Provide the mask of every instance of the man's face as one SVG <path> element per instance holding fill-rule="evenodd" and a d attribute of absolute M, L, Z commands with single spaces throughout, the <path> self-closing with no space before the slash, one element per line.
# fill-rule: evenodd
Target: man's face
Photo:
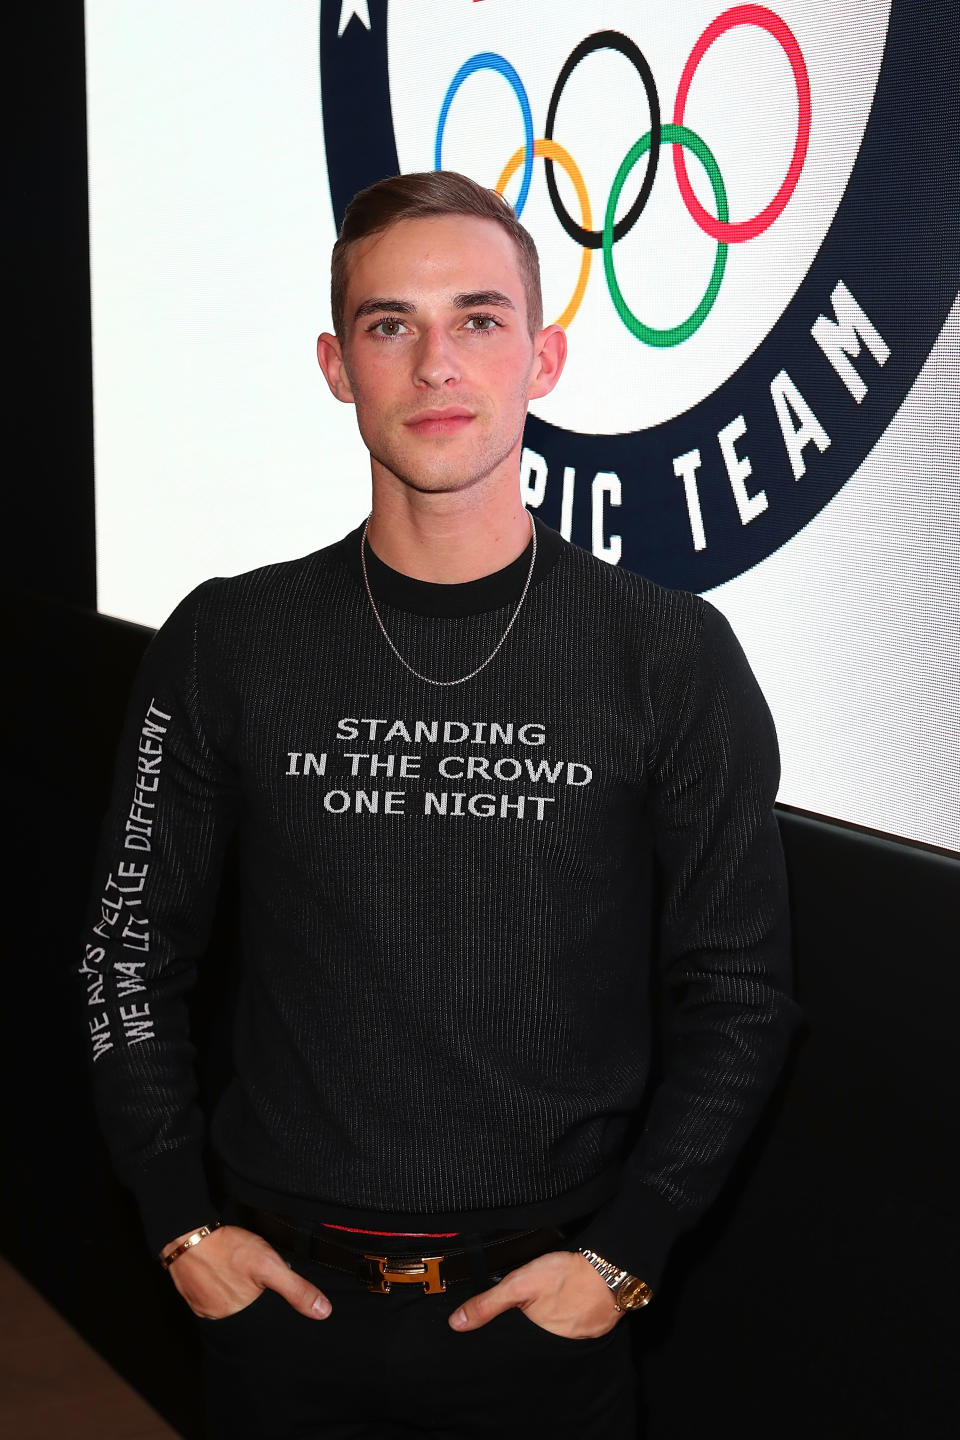
<path fill-rule="evenodd" d="M 464 489 L 501 476 L 515 484 L 523 426 L 529 400 L 548 393 L 559 377 L 565 348 L 563 335 L 554 325 L 532 337 L 528 329 L 524 288 L 514 241 L 497 222 L 469 217 L 445 216 L 403 221 L 354 245 L 350 257 L 342 343 L 322 335 L 317 354 L 334 395 L 356 405 L 359 429 L 373 460 L 374 477 L 433 493 Z"/>

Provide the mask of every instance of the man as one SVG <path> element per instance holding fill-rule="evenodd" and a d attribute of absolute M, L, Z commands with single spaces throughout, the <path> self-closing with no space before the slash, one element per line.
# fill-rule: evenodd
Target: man
<path fill-rule="evenodd" d="M 635 1435 L 627 1324 L 656 1290 L 671 1242 L 713 1198 L 775 1079 L 792 1026 L 782 863 L 772 806 L 778 771 L 773 725 L 743 655 L 721 615 L 694 595 L 666 591 L 568 544 L 522 508 L 518 470 L 527 403 L 553 390 L 566 358 L 563 330 L 542 324 L 536 248 L 499 196 L 451 173 L 391 178 L 354 198 L 333 254 L 333 333 L 320 336 L 317 356 L 333 395 L 353 406 L 372 464 L 370 520 L 340 542 L 303 559 L 203 585 L 177 609 L 151 645 L 136 686 L 104 840 L 103 885 L 84 962 L 100 1109 L 120 1175 L 138 1193 L 149 1241 L 198 1320 L 208 1361 L 212 1434 L 283 1436 Z M 240 837 L 244 952 L 236 1020 L 235 1077 L 211 1120 L 220 1208 L 206 1174 L 184 998 L 208 933 L 226 843 Z M 653 972 L 669 1005 L 662 1077 L 651 1086 Z"/>

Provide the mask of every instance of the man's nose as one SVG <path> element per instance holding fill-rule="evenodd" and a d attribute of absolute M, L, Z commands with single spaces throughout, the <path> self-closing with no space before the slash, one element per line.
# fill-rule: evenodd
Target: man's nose
<path fill-rule="evenodd" d="M 440 388 L 446 384 L 460 379 L 459 360 L 454 342 L 443 326 L 430 326 L 423 331 L 416 353 L 415 381 L 431 388 Z"/>

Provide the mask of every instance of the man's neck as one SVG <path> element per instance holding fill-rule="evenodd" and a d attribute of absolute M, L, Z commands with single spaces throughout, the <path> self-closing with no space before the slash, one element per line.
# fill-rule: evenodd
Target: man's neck
<path fill-rule="evenodd" d="M 367 532 L 368 543 L 381 562 L 407 576 L 435 583 L 456 584 L 478 579 L 510 565 L 525 550 L 531 539 L 531 519 L 520 501 L 519 488 L 479 498 L 470 492 L 438 495 L 378 493 L 375 485 L 373 509 Z"/>

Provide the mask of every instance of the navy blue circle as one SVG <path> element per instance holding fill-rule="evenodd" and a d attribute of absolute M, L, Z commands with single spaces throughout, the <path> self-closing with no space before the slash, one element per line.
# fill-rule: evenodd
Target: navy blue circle
<path fill-rule="evenodd" d="M 559 529 L 564 470 L 572 466 L 576 473 L 571 539 L 589 549 L 592 535 L 591 483 L 597 472 L 615 472 L 621 480 L 622 505 L 606 513 L 607 528 L 622 536 L 621 564 L 665 584 L 699 592 L 712 588 L 758 564 L 810 522 L 854 474 L 894 418 L 939 334 L 960 288 L 960 170 L 953 158 L 960 148 L 956 92 L 960 61 L 960 34 L 953 0 L 929 0 L 920 27 L 910 0 L 893 0 L 883 60 L 862 146 L 834 220 L 802 283 L 764 341 L 725 382 L 691 409 L 649 429 L 617 435 L 579 433 L 528 415 L 524 442 L 546 461 L 548 481 L 540 516 Z M 340 0 L 320 0 L 320 68 L 327 166 L 336 224 L 355 191 L 399 170 L 391 111 L 387 39 L 387 0 L 369 0 L 370 29 L 353 19 L 338 38 Z M 819 316 L 834 317 L 832 295 L 843 284 L 890 348 L 889 358 L 879 366 L 864 344 L 850 360 L 868 389 L 858 404 L 810 333 Z M 795 479 L 779 425 L 770 387 L 784 370 L 831 440 L 827 448 L 805 447 L 806 472 Z M 741 521 L 719 448 L 718 433 L 742 415 L 746 428 L 736 452 L 751 461 L 748 492 L 765 491 L 768 507 L 745 526 Z M 675 459 L 699 450 L 698 491 L 706 548 L 695 550 L 683 483 L 674 470 Z M 934 137 L 926 148 L 917 145 L 920 136 Z"/>

